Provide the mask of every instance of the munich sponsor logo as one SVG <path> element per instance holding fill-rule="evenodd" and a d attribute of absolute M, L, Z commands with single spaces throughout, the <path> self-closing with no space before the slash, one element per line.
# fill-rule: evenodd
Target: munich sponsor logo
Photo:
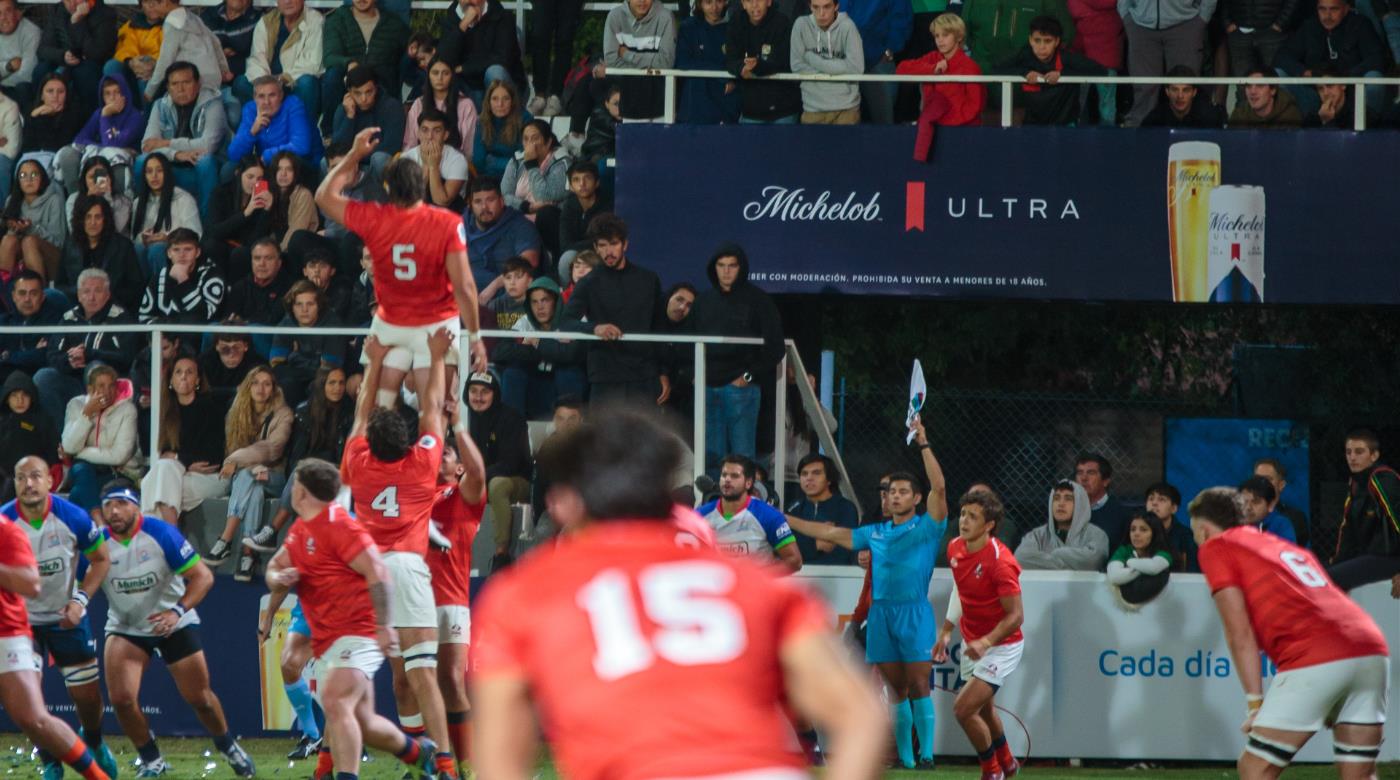
<path fill-rule="evenodd" d="M 718 545 L 720 550 L 725 553 L 745 555 L 749 554 L 749 547 L 747 542 L 733 542 L 731 543 L 722 543 Z"/>
<path fill-rule="evenodd" d="M 865 196 L 853 191 L 843 195 L 829 190 L 813 193 L 802 187 L 792 188 L 772 184 L 761 190 L 759 199 L 746 203 L 742 210 L 743 217 L 750 222 L 765 220 L 788 221 L 832 221 L 871 222 L 880 220 L 880 191 Z"/>
<path fill-rule="evenodd" d="M 114 588 L 121 593 L 137 593 L 149 590 L 155 586 L 158 578 L 155 573 L 148 573 L 137 577 L 123 578 L 115 578 L 111 581 Z"/>
<path fill-rule="evenodd" d="M 38 562 L 38 571 L 41 576 L 48 576 L 61 573 L 65 570 L 65 561 L 61 558 L 50 558 Z"/>

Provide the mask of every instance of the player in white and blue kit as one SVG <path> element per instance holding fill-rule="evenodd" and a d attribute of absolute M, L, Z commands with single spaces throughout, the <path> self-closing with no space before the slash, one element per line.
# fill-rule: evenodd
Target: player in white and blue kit
<path fill-rule="evenodd" d="M 87 511 L 51 493 L 52 481 L 50 465 L 41 458 L 32 456 L 21 459 L 14 467 L 16 499 L 0 508 L 0 521 L 11 521 L 25 532 L 38 564 L 42 591 L 37 597 L 26 599 L 37 665 L 42 669 L 46 658 L 51 657 L 61 671 L 81 727 L 80 734 L 100 767 L 111 777 L 117 777 L 117 762 L 102 738 L 103 704 L 96 647 L 85 612 L 90 597 L 100 587 L 110 567 L 101 530 L 93 524 Z M 40 751 L 44 780 L 61 780 L 65 767 L 56 757 Z M 86 558 L 86 572 L 79 581 L 80 563 Z"/>
<path fill-rule="evenodd" d="M 208 668 L 198 635 L 199 618 L 194 609 L 213 586 L 214 577 L 189 542 L 174 527 L 157 518 L 141 515 L 139 495 L 126 483 L 114 482 L 103 488 L 102 509 L 111 568 L 102 586 L 108 600 L 105 655 L 108 694 L 122 728 L 138 751 L 142 763 L 137 778 L 162 776 L 168 769 L 140 707 L 139 692 L 143 674 L 153 655 L 162 657 L 178 689 L 213 738 L 214 743 L 238 776 L 251 777 L 256 772 L 251 758 L 231 736 L 220 703 L 210 687 Z"/>
<path fill-rule="evenodd" d="M 932 768 L 935 715 L 930 696 L 932 654 L 938 627 L 928 597 L 929 582 L 946 531 L 948 510 L 944 474 L 929 445 L 922 422 L 916 417 L 912 425 L 930 487 L 924 513 L 917 512 L 923 496 L 917 478 L 906 472 L 890 474 L 886 502 L 891 520 L 850 529 L 787 516 L 787 521 L 794 531 L 854 550 L 870 550 L 873 596 L 867 624 L 866 661 L 877 665 L 889 687 L 898 755 L 906 768 L 916 767 L 912 746 L 914 729 L 918 732 L 920 751 L 918 766 Z"/>
<path fill-rule="evenodd" d="M 777 560 L 793 573 L 802 567 L 801 555 L 788 524 L 780 510 L 750 496 L 755 477 L 754 462 L 743 456 L 731 454 L 722 459 L 719 482 L 720 498 L 701 506 L 697 511 L 715 531 L 719 549 L 729 554 L 767 563 Z"/>

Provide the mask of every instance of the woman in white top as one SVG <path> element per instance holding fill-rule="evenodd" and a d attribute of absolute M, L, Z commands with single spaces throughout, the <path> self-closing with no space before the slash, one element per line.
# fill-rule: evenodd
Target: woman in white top
<path fill-rule="evenodd" d="M 151 276 L 159 275 L 166 262 L 166 238 L 172 230 L 182 227 L 189 228 L 199 234 L 203 232 L 196 200 L 191 194 L 176 186 L 170 161 L 162 155 L 148 155 L 143 172 L 144 185 L 134 204 L 134 214 L 131 225 L 131 236 Z"/>

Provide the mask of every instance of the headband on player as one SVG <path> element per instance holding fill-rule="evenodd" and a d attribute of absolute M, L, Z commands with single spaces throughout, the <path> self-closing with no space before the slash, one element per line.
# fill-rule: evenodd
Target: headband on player
<path fill-rule="evenodd" d="M 102 495 L 102 503 L 115 500 L 126 501 L 139 507 L 140 505 L 140 499 L 137 493 L 129 487 L 114 487 Z"/>

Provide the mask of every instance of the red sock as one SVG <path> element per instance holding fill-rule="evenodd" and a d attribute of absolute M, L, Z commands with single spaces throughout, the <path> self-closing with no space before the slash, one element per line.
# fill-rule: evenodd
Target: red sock
<path fill-rule="evenodd" d="M 395 755 L 405 764 L 411 766 L 415 766 L 418 762 L 421 756 L 421 751 L 419 742 L 417 738 L 406 730 L 405 731 L 408 741 L 405 748 Z"/>
<path fill-rule="evenodd" d="M 314 777 L 329 777 L 334 768 L 332 754 L 328 748 L 322 748 L 318 754 L 317 763 L 314 772 Z"/>
<path fill-rule="evenodd" d="M 468 716 L 468 712 L 446 712 L 449 735 L 452 749 L 455 756 L 465 760 L 470 756 L 470 736 Z"/>
<path fill-rule="evenodd" d="M 416 740 L 417 738 L 426 735 L 426 727 L 421 725 L 415 726 L 406 726 L 401 723 L 400 727 L 403 732 Z"/>
<path fill-rule="evenodd" d="M 81 775 L 86 780 L 110 780 L 109 776 L 98 766 L 82 740 L 78 739 L 70 748 L 68 752 L 59 759 L 64 763 L 68 765 Z"/>
<path fill-rule="evenodd" d="M 440 773 L 446 773 L 453 777 L 457 777 L 457 764 L 452 754 L 440 752 L 436 754 L 434 761 L 436 770 Z"/>
<path fill-rule="evenodd" d="M 996 756 L 996 752 L 992 748 L 988 748 L 985 752 L 980 752 L 978 756 L 981 769 L 984 775 L 1000 773 L 1000 766 Z"/>
<path fill-rule="evenodd" d="M 1004 736 L 994 739 L 993 746 L 996 759 L 1001 768 L 1008 769 L 1015 765 L 1015 758 Z"/>

